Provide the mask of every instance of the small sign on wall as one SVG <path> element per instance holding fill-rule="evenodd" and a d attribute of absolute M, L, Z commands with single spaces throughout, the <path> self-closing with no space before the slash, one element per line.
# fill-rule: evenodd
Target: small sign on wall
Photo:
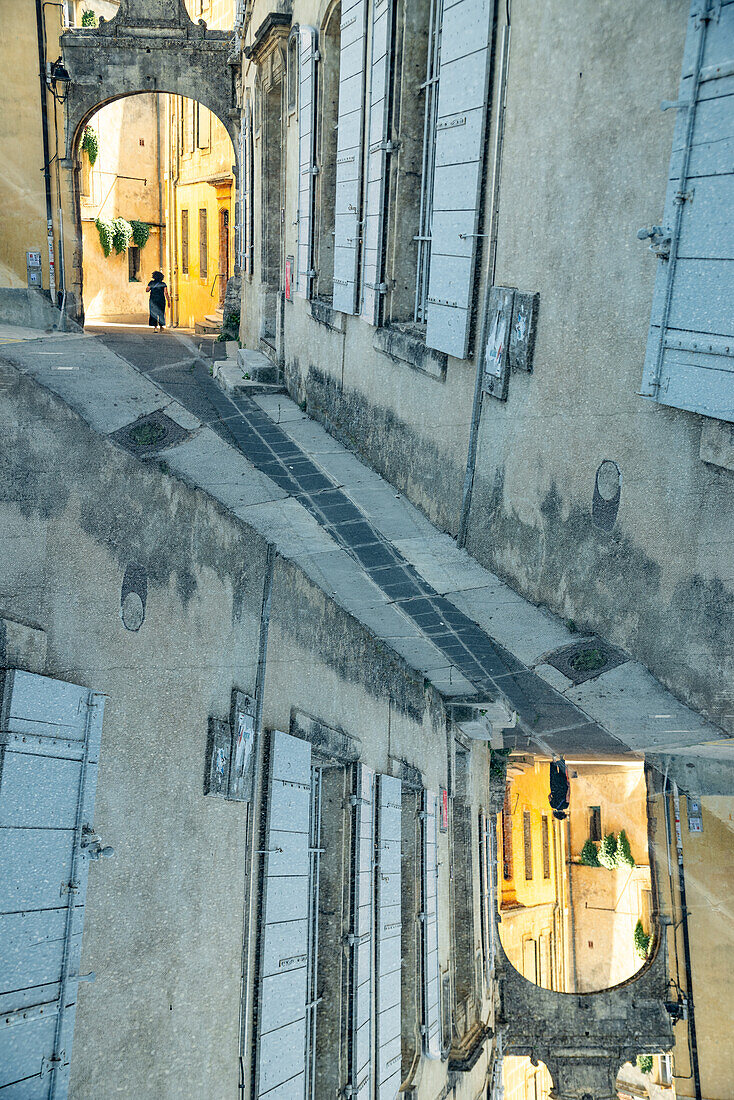
<path fill-rule="evenodd" d="M 292 301 L 292 277 L 293 273 L 294 259 L 292 256 L 287 256 L 285 263 L 285 299 L 288 301 Z"/>
<path fill-rule="evenodd" d="M 448 791 L 444 788 L 440 788 L 439 793 L 439 826 L 440 832 L 448 832 Z"/>
<path fill-rule="evenodd" d="M 42 288 L 42 275 L 41 250 L 32 250 L 26 252 L 27 264 L 27 283 L 28 287 L 33 287 Z"/>
<path fill-rule="evenodd" d="M 700 800 L 688 797 L 687 800 L 687 812 L 689 833 L 695 834 L 699 834 L 703 832 L 701 806 Z"/>

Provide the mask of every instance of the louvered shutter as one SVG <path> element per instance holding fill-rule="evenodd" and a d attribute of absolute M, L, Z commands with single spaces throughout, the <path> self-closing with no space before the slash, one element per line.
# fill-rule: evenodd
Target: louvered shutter
<path fill-rule="evenodd" d="M 359 255 L 361 182 L 362 178 L 362 139 L 365 72 L 366 18 L 366 0 L 354 0 L 349 6 L 343 5 L 341 24 L 335 214 L 333 301 L 334 309 L 353 315 L 357 309 L 357 275 Z"/>
<path fill-rule="evenodd" d="M 481 909 L 482 949 L 484 964 L 484 984 L 486 993 L 490 990 L 494 947 L 494 891 L 492 847 L 492 830 L 490 818 L 484 813 L 480 813 L 479 824 Z"/>
<path fill-rule="evenodd" d="M 309 827 L 311 792 L 311 747 L 309 743 L 275 730 L 271 736 L 269 794 L 265 840 L 258 1014 L 256 1096 L 276 1100 L 288 1100 L 304 1093 L 305 1083 L 309 889 Z"/>
<path fill-rule="evenodd" d="M 314 179 L 316 171 L 315 148 L 316 97 L 315 76 L 317 33 L 313 27 L 305 26 L 299 29 L 299 173 L 298 208 L 297 293 L 304 298 L 311 298 L 314 272 L 312 265 L 313 241 L 313 213 Z"/>
<path fill-rule="evenodd" d="M 376 941 L 375 964 L 377 980 L 375 1029 L 376 1033 L 377 1100 L 395 1100 L 401 1081 L 401 938 L 402 918 L 401 893 L 401 780 L 380 774 L 377 779 L 376 884 Z"/>
<path fill-rule="evenodd" d="M 425 1054 L 429 1057 L 436 1058 L 441 1056 L 439 950 L 438 937 L 438 860 L 437 837 L 437 798 L 435 792 L 424 791 L 423 800 L 422 858 L 421 862 L 423 899 L 422 928 L 422 984 L 424 1032 L 423 1037 Z"/>
<path fill-rule="evenodd" d="M 32 1100 L 52 1095 L 62 1100 L 68 1092 L 89 860 L 84 826 L 92 830 L 104 698 L 82 687 L 16 669 L 5 672 L 0 721 L 0 1012 L 3 1024 L 0 1036 L 0 1094 Z"/>
<path fill-rule="evenodd" d="M 248 275 L 252 275 L 253 241 L 252 226 L 253 180 L 252 121 L 251 108 L 249 102 L 243 109 L 241 120 L 241 242 L 242 255 L 241 264 L 243 272 Z"/>
<path fill-rule="evenodd" d="M 363 230 L 363 289 L 361 314 L 372 326 L 379 323 L 383 268 L 382 264 L 383 252 L 385 191 L 387 176 L 387 149 L 389 134 L 389 111 L 388 92 L 391 73 L 392 0 L 375 0 L 372 9 L 372 49 L 369 90 L 368 147 L 366 171 L 367 178 Z"/>
<path fill-rule="evenodd" d="M 693 0 L 684 53 L 679 103 L 691 105 L 678 109 L 665 205 L 664 228 L 671 231 L 669 260 L 659 259 L 641 393 L 664 404 L 725 420 L 734 420 L 734 179 L 734 1 Z"/>
<path fill-rule="evenodd" d="M 363 1100 L 371 1100 L 373 1093 L 372 1089 L 373 1023 L 372 1003 L 374 892 L 374 823 L 373 802 L 374 772 L 359 763 L 356 768 L 354 819 L 354 868 L 351 945 L 352 989 L 350 1050 L 350 1070 L 351 1096 Z"/>
<path fill-rule="evenodd" d="M 430 347 L 463 359 L 467 356 L 474 286 L 474 268 L 488 98 L 493 6 L 490 0 L 460 0 L 444 5 L 442 14 L 438 103 L 435 134 L 435 149 L 426 343 Z"/>

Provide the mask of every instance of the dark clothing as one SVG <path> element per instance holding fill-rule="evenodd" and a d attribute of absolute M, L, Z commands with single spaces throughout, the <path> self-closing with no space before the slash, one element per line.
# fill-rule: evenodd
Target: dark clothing
<path fill-rule="evenodd" d="M 165 292 L 166 284 L 163 282 L 152 281 L 147 285 L 150 289 L 149 312 L 149 326 L 154 327 L 160 326 L 163 327 L 165 323 L 165 311 L 166 305 Z"/>
<path fill-rule="evenodd" d="M 550 794 L 549 801 L 551 808 L 555 811 L 565 810 L 569 807 L 570 785 L 567 768 L 564 760 L 550 762 Z"/>

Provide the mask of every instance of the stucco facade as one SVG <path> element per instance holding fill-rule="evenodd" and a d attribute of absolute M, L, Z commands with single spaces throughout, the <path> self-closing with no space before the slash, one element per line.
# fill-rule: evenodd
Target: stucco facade
<path fill-rule="evenodd" d="M 285 294 L 285 263 L 298 255 L 299 116 L 287 81 L 287 26 L 268 27 L 266 4 L 248 6 L 243 67 L 244 104 L 252 113 L 252 169 L 251 264 L 243 281 L 242 339 L 248 347 L 261 347 L 281 366 L 290 392 L 448 532 L 458 532 L 471 432 L 477 345 L 487 282 L 540 294 L 533 373 L 513 372 L 506 402 L 484 395 L 476 437 L 476 461 L 465 541 L 469 551 L 531 600 L 629 650 L 677 695 L 728 729 L 731 710 L 721 702 L 731 671 L 725 635 L 733 604 L 726 563 L 732 536 L 732 473 L 725 460 L 717 465 L 705 443 L 718 422 L 644 401 L 639 395 L 657 260 L 635 236 L 640 225 L 660 220 L 672 142 L 674 112 L 661 113 L 660 101 L 676 97 L 690 4 L 597 7 L 526 5 L 511 14 L 503 136 L 496 203 L 490 186 L 501 65 L 493 65 L 483 197 L 478 213 L 479 237 L 469 358 L 459 359 L 432 351 L 398 299 L 415 237 L 407 180 L 416 174 L 415 134 L 419 126 L 403 43 L 418 17 L 410 3 L 396 3 L 391 78 L 390 152 L 385 219 L 384 301 L 380 324 L 338 311 L 319 288 L 320 222 L 329 218 L 318 191 L 329 168 L 328 31 L 331 7 L 296 0 L 289 26 L 314 26 L 325 45 L 314 75 L 316 181 L 311 232 L 315 269 L 311 298 Z M 615 463 L 622 480 L 615 523 L 605 531 L 592 518 L 596 472 L 603 462 Z M 498 57 L 507 13 L 498 4 L 493 42 Z M 274 140 L 282 145 L 282 165 L 267 164 L 262 151 Z M 655 49 L 645 65 L 639 65 L 640 42 L 655 40 Z M 279 243 L 267 246 L 275 231 L 276 208 L 283 211 Z"/>

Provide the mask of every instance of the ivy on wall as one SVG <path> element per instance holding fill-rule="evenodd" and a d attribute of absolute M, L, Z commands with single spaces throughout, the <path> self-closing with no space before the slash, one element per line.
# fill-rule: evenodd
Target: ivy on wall
<path fill-rule="evenodd" d="M 84 131 L 82 143 L 82 151 L 87 153 L 90 166 L 94 166 L 99 154 L 99 146 L 98 137 L 95 130 L 91 127 L 87 126 Z"/>
<path fill-rule="evenodd" d="M 132 237 L 134 244 L 141 249 L 145 247 L 150 235 L 150 224 L 134 219 L 130 223 L 132 230 Z"/>
<path fill-rule="evenodd" d="M 81 27 L 98 27 L 98 18 L 96 14 L 93 10 L 86 10 L 82 12 Z"/>
<path fill-rule="evenodd" d="M 150 224 L 136 220 L 129 221 L 123 218 L 119 217 L 109 221 L 102 219 L 98 216 L 95 223 L 99 235 L 101 247 L 106 258 L 113 250 L 119 256 L 128 249 L 131 241 L 140 248 L 144 247 L 150 237 Z"/>

